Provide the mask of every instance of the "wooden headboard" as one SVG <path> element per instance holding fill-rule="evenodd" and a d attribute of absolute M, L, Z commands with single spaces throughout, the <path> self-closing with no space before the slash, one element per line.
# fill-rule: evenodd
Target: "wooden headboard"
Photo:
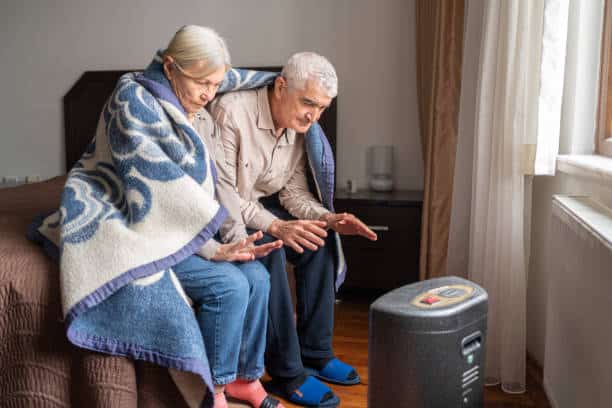
<path fill-rule="evenodd" d="M 65 144 L 66 158 L 65 162 L 67 172 L 76 163 L 93 137 L 103 106 L 113 90 L 120 76 L 127 72 L 133 72 L 137 70 L 118 70 L 116 71 L 89 71 L 85 72 L 63 98 L 64 112 Z M 337 98 L 335 98 L 329 108 L 324 112 L 319 121 L 329 140 L 335 155 L 336 151 Z M 281 67 L 251 67 L 247 69 L 280 72 Z"/>

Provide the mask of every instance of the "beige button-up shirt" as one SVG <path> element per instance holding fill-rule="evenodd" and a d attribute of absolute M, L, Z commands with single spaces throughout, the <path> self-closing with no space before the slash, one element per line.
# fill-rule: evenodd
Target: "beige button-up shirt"
<path fill-rule="evenodd" d="M 223 240 L 227 241 L 246 236 L 245 226 L 255 229 L 265 231 L 277 217 L 267 210 L 259 203 L 258 199 L 279 192 L 280 203 L 290 214 L 299 219 L 317 219 L 329 212 L 309 191 L 306 176 L 307 161 L 303 136 L 288 128 L 279 138 L 274 133 L 275 129 L 270 109 L 267 88 L 262 89 L 232 92 L 217 98 L 210 106 L 211 113 L 219 129 L 224 154 L 223 161 L 221 155 L 216 156 L 217 169 L 222 169 L 225 177 L 221 177 L 217 186 L 221 202 L 228 210 L 233 219 L 242 219 L 229 228 L 226 223 L 222 229 Z M 236 194 L 239 205 L 239 215 L 231 214 L 237 209 L 224 203 L 224 198 L 230 199 L 232 191 Z"/>

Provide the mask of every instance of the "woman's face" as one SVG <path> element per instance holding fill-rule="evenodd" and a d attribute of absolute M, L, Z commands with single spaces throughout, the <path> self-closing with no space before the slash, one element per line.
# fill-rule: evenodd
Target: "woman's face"
<path fill-rule="evenodd" d="M 164 71 L 180 103 L 187 114 L 188 118 L 192 120 L 195 113 L 202 109 L 204 106 L 214 98 L 219 87 L 224 78 L 226 70 L 225 67 L 221 67 L 205 76 L 197 75 L 205 70 L 205 61 L 199 61 L 187 67 L 180 67 L 171 57 L 167 57 L 164 61 Z"/>

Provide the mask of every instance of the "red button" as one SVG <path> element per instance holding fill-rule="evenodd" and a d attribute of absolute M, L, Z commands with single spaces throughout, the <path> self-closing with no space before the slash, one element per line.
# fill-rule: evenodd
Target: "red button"
<path fill-rule="evenodd" d="M 429 296 L 421 300 L 421 303 L 431 305 L 440 301 L 440 298 L 439 298 L 435 296 Z"/>

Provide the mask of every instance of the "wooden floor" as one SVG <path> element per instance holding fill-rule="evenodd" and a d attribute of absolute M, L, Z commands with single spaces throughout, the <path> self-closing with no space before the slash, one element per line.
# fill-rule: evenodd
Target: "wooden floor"
<path fill-rule="evenodd" d="M 340 406 L 344 408 L 363 408 L 367 406 L 368 363 L 368 314 L 369 302 L 362 297 L 346 296 L 336 306 L 334 345 L 335 353 L 339 358 L 356 367 L 362 379 L 362 384 L 348 387 L 329 385 L 341 399 Z M 541 371 L 532 361 L 528 360 L 527 394 L 519 395 L 509 395 L 504 393 L 497 387 L 486 387 L 485 392 L 485 408 L 509 408 L 513 407 L 522 408 L 551 408 L 541 387 Z M 284 406 L 288 408 L 299 406 L 283 401 Z"/>

